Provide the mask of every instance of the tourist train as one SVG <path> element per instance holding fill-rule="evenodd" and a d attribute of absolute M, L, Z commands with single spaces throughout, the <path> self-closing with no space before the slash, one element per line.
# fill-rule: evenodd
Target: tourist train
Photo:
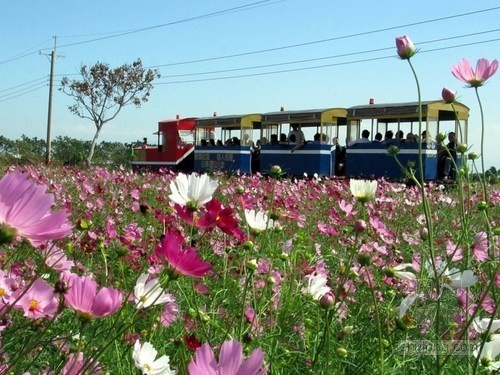
<path fill-rule="evenodd" d="M 219 171 L 231 173 L 255 173 L 268 174 L 272 166 L 279 165 L 283 173 L 293 176 L 335 176 L 400 179 L 406 176 L 405 171 L 408 167 L 418 169 L 419 152 L 422 158 L 423 177 L 428 180 L 440 178 L 438 158 L 440 146 L 435 139 L 438 134 L 455 133 L 457 144 L 467 144 L 469 108 L 460 103 L 449 104 L 441 100 L 405 103 L 375 104 L 370 98 L 370 104 L 354 106 L 349 108 L 333 108 L 301 110 L 287 110 L 283 108 L 275 112 L 232 115 L 182 118 L 160 121 L 156 133 L 158 145 L 152 146 L 146 143 L 134 150 L 133 168 L 167 168 L 178 171 L 205 173 Z M 381 136 L 387 138 L 379 141 Z"/>

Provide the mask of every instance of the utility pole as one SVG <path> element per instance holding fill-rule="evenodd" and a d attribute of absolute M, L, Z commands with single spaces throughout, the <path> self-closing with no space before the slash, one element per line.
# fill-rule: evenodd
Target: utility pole
<path fill-rule="evenodd" d="M 46 150 L 46 154 L 45 163 L 48 165 L 51 161 L 51 127 L 52 107 L 53 85 L 54 72 L 56 56 L 56 36 L 54 36 L 54 48 L 50 55 L 51 68 L 50 70 L 49 93 L 48 106 L 47 129 Z"/>

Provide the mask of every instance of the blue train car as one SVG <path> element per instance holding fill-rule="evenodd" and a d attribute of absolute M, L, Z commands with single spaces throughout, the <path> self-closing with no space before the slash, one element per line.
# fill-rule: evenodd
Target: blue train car
<path fill-rule="evenodd" d="M 214 116 L 198 118 L 195 120 L 196 142 L 194 154 L 194 170 L 200 172 L 211 172 L 216 171 L 248 173 L 252 173 L 252 162 L 254 147 L 252 137 L 254 129 L 260 128 L 260 124 L 261 114 L 256 114 L 217 116 L 215 113 Z"/>
<path fill-rule="evenodd" d="M 449 104 L 441 100 L 435 101 L 416 102 L 384 104 L 373 104 L 350 107 L 348 111 L 348 133 L 345 172 L 346 176 L 365 177 L 385 177 L 394 179 L 405 178 L 405 169 L 411 167 L 417 171 L 415 175 L 420 176 L 419 145 L 421 145 L 422 161 L 422 168 L 424 179 L 432 180 L 438 178 L 438 156 L 441 150 L 435 139 L 437 133 L 447 133 L 452 132 L 456 134 L 456 144 L 467 143 L 467 135 L 469 108 L 460 103 Z M 395 156 L 390 156 L 388 150 L 390 146 L 396 146 L 399 150 L 397 157 L 403 168 L 395 161 Z M 360 137 L 362 127 L 364 132 L 369 134 L 369 138 Z M 376 133 L 382 134 L 382 142 L 375 140 Z M 418 112 L 421 111 L 421 119 Z"/>
<path fill-rule="evenodd" d="M 260 169 L 262 173 L 267 173 L 272 165 L 279 165 L 286 174 L 299 176 L 316 174 L 324 176 L 332 176 L 336 174 L 336 170 L 338 146 L 339 127 L 347 126 L 347 110 L 342 108 L 324 109 L 281 111 L 262 114 L 262 143 L 260 151 Z"/>

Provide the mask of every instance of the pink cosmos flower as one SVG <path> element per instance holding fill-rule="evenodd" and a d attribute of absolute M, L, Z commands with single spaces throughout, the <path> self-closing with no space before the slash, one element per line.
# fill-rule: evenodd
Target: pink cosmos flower
<path fill-rule="evenodd" d="M 65 271 L 69 271 L 75 265 L 73 261 L 67 258 L 67 257 L 63 250 L 54 245 L 50 245 L 44 252 L 46 255 L 45 264 L 55 270 L 60 272 Z"/>
<path fill-rule="evenodd" d="M 68 213 L 64 210 L 52 211 L 51 208 L 54 204 L 54 198 L 52 194 L 46 193 L 46 185 L 38 185 L 29 179 L 28 176 L 18 171 L 15 171 L 4 176 L 0 181 L 0 231 L 4 231 L 8 229 L 15 234 L 28 239 L 33 246 L 38 246 L 49 240 L 62 238 L 71 235 L 72 227 L 68 219 Z"/>
<path fill-rule="evenodd" d="M 212 350 L 208 344 L 204 344 L 196 350 L 195 357 L 189 364 L 188 369 L 190 375 L 258 375 L 267 374 L 269 367 L 268 365 L 263 367 L 263 362 L 265 353 L 259 348 L 254 350 L 250 356 L 245 361 L 243 357 L 242 344 L 235 340 L 231 339 L 223 343 L 220 352 L 218 364 Z"/>
<path fill-rule="evenodd" d="M 405 36 L 398 37 L 395 39 L 396 43 L 397 51 L 398 54 L 401 59 L 410 59 L 416 52 L 416 50 L 413 43 L 409 37 L 405 35 Z"/>
<path fill-rule="evenodd" d="M 171 296 L 171 300 L 165 303 L 163 312 L 162 312 L 160 321 L 161 321 L 162 326 L 167 327 L 173 322 L 177 320 L 179 309 L 179 308 L 176 302 L 175 297 Z"/>
<path fill-rule="evenodd" d="M 165 258 L 173 271 L 173 275 L 199 276 L 203 276 L 212 268 L 210 263 L 202 261 L 194 248 L 182 248 L 182 237 L 178 234 L 167 232 L 161 246 L 156 249 L 156 255 L 161 259 Z"/>
<path fill-rule="evenodd" d="M 36 279 L 34 283 L 29 288 L 27 292 L 22 295 L 14 306 L 21 309 L 24 311 L 24 316 L 30 318 L 34 319 L 51 316 L 57 311 L 58 305 L 58 301 L 51 285 L 42 279 Z"/>
<path fill-rule="evenodd" d="M 475 72 L 470 63 L 467 59 L 462 59 L 458 65 L 453 65 L 451 69 L 452 73 L 455 77 L 463 82 L 467 83 L 469 87 L 479 87 L 483 85 L 487 79 L 494 75 L 498 67 L 498 61 L 494 59 L 491 63 L 487 58 L 482 58 L 477 61 Z"/>
<path fill-rule="evenodd" d="M 447 103 L 454 103 L 456 99 L 456 95 L 455 91 L 452 90 L 447 88 L 443 88 L 442 91 L 442 99 Z"/>
<path fill-rule="evenodd" d="M 103 374 L 102 370 L 99 365 L 99 362 L 92 359 L 85 359 L 82 352 L 77 353 L 71 353 L 69 356 L 68 362 L 66 363 L 61 372 L 62 375 L 79 375 L 83 373 L 81 370 L 85 367 L 86 369 L 84 373 L 90 375 L 101 375 Z"/>
<path fill-rule="evenodd" d="M 118 310 L 121 306 L 123 297 L 122 292 L 116 290 L 112 287 L 105 287 L 97 291 L 97 282 L 89 276 L 80 276 L 70 273 L 64 273 L 61 278 L 68 283 L 68 292 L 64 295 L 66 304 L 75 310 L 84 317 L 91 318 L 105 317 L 112 314 Z"/>

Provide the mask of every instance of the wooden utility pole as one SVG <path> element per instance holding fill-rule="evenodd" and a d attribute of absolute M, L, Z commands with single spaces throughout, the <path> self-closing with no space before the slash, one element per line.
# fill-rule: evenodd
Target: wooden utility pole
<path fill-rule="evenodd" d="M 54 70 L 55 66 L 56 54 L 56 36 L 54 36 L 54 48 L 50 55 L 51 68 L 50 70 L 49 93 L 48 107 L 47 128 L 46 151 L 46 156 L 45 161 L 47 165 L 51 163 L 51 127 L 52 107 L 53 85 Z"/>

